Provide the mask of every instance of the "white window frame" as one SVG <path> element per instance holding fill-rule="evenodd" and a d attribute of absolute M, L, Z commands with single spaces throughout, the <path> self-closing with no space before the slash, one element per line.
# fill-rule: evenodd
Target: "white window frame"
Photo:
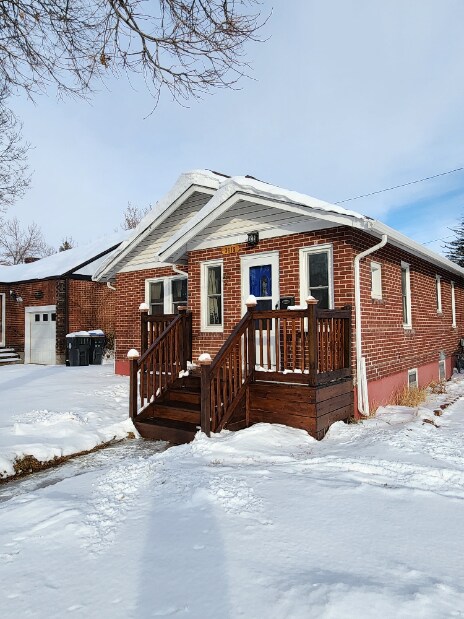
<path fill-rule="evenodd" d="M 407 385 L 409 390 L 411 388 L 410 383 L 410 376 L 413 374 L 415 374 L 415 387 L 417 388 L 419 387 L 418 376 L 418 370 L 417 368 L 413 368 L 408 370 L 407 379 Z"/>
<path fill-rule="evenodd" d="M 201 332 L 224 332 L 224 275 L 223 260 L 209 260 L 201 263 L 200 279 L 201 313 Z M 219 267 L 221 268 L 221 310 L 222 312 L 220 325 L 212 325 L 208 324 L 208 288 L 207 284 L 208 274 L 208 269 L 211 267 Z"/>
<path fill-rule="evenodd" d="M 438 362 L 438 377 L 439 381 L 446 380 L 446 361 L 447 360 L 443 359 Z M 440 376 L 441 372 L 441 368 L 443 368 L 443 378 Z"/>
<path fill-rule="evenodd" d="M 451 300 L 452 320 L 452 327 L 455 328 L 457 327 L 456 320 L 456 309 L 455 288 L 455 283 L 456 282 L 452 281 L 450 282 L 451 286 Z"/>
<path fill-rule="evenodd" d="M 405 292 L 406 296 L 406 302 L 407 320 L 405 323 L 403 319 L 403 327 L 406 329 L 411 329 L 412 327 L 411 299 L 410 274 L 410 264 L 405 262 L 401 261 L 401 303 L 402 315 L 403 313 L 403 294 L 402 279 L 402 275 L 403 269 L 405 272 L 405 278 L 406 288 Z"/>
<path fill-rule="evenodd" d="M 437 311 L 438 315 L 443 313 L 442 308 L 442 304 L 441 283 L 441 277 L 440 275 L 436 275 L 436 295 L 437 307 Z"/>
<path fill-rule="evenodd" d="M 328 257 L 328 285 L 329 309 L 334 309 L 334 303 L 333 260 L 333 244 L 321 244 L 319 245 L 314 245 L 310 247 L 302 248 L 299 251 L 300 286 L 300 304 L 305 306 L 306 299 L 310 293 L 309 289 L 308 255 L 315 253 L 327 253 Z"/>
<path fill-rule="evenodd" d="M 159 282 L 163 282 L 164 286 L 164 314 L 174 314 L 174 311 L 172 295 L 172 281 L 180 279 L 184 279 L 180 275 L 171 276 L 145 279 L 145 303 L 149 305 L 151 313 L 150 292 L 150 284 Z M 188 279 L 187 273 L 184 278 Z"/>
<path fill-rule="evenodd" d="M 371 274 L 371 298 L 378 300 L 382 300 L 383 297 L 382 292 L 382 264 L 371 260 L 370 266 Z M 377 274 L 377 276 L 374 275 Z"/>

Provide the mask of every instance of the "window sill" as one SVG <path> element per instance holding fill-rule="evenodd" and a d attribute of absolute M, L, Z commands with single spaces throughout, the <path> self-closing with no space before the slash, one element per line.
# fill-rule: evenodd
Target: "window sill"
<path fill-rule="evenodd" d="M 201 331 L 203 333 L 222 333 L 224 330 L 222 325 L 214 326 L 203 326 L 202 324 Z"/>

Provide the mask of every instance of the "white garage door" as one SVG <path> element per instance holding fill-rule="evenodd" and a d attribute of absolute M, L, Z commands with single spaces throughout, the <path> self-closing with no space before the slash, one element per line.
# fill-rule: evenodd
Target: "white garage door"
<path fill-rule="evenodd" d="M 29 329 L 26 328 L 26 345 L 26 362 L 37 364 L 56 364 L 56 306 L 45 306 L 43 307 L 32 307 L 26 308 L 26 327 L 29 326 Z"/>

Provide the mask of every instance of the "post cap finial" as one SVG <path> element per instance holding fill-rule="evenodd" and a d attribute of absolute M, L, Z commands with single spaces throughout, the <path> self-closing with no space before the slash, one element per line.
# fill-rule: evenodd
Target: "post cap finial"
<path fill-rule="evenodd" d="M 209 353 L 203 353 L 198 357 L 198 361 L 200 365 L 209 365 L 212 363 L 212 359 Z"/>
<path fill-rule="evenodd" d="M 130 349 L 127 354 L 127 357 L 129 360 L 138 359 L 140 356 L 139 352 L 135 349 Z"/>
<path fill-rule="evenodd" d="M 308 298 L 307 296 L 306 301 L 307 305 L 317 304 L 318 302 L 319 301 L 312 296 L 313 295 L 308 295 Z"/>
<path fill-rule="evenodd" d="M 148 312 L 149 310 L 149 305 L 143 302 L 139 306 L 139 311 L 142 312 Z"/>
<path fill-rule="evenodd" d="M 250 310 L 250 309 L 254 309 L 257 305 L 257 300 L 255 296 L 251 294 L 250 294 L 246 300 L 245 303 L 246 307 Z"/>

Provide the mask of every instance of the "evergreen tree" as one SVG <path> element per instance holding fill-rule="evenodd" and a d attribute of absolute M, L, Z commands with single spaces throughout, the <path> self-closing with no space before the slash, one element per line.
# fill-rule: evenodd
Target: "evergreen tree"
<path fill-rule="evenodd" d="M 457 227 L 451 229 L 455 236 L 453 240 L 444 244 L 446 256 L 452 261 L 458 264 L 459 266 L 464 267 L 464 216 L 460 221 Z"/>

